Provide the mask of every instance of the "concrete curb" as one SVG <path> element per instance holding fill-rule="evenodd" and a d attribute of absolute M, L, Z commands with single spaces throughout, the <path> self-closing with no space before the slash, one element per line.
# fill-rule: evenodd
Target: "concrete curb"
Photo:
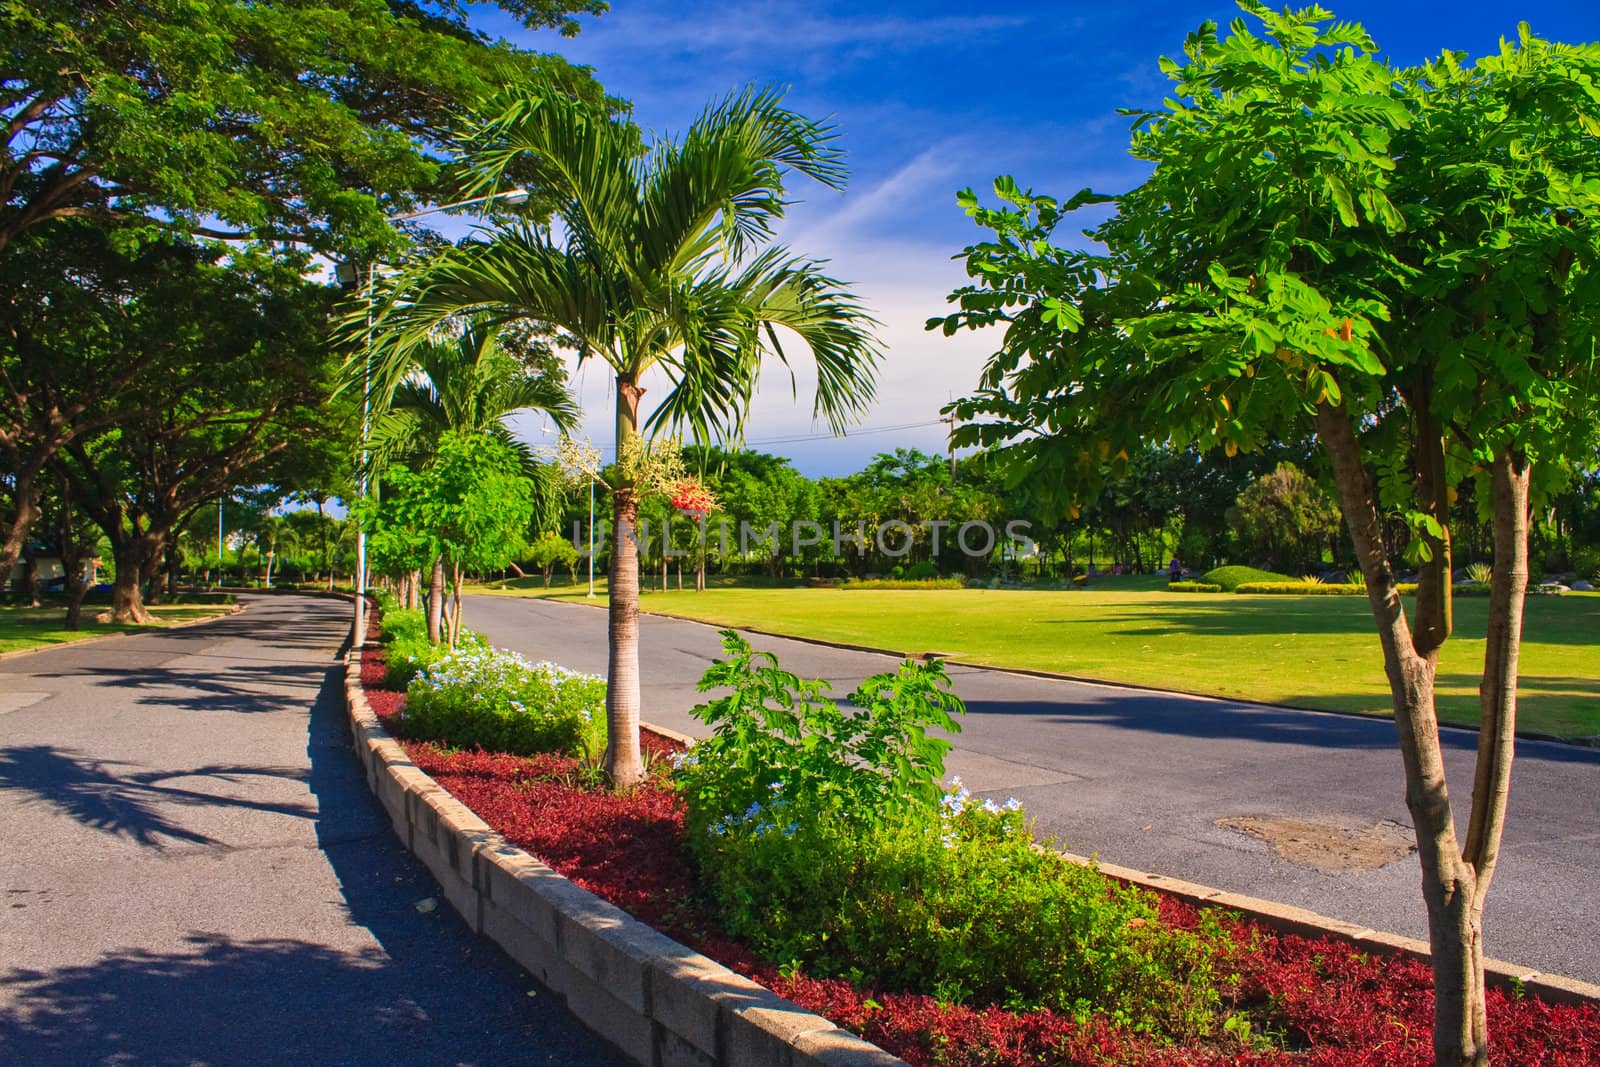
<path fill-rule="evenodd" d="M 147 626 L 136 629 L 94 635 L 74 640 L 33 647 L 0 652 L 0 661 L 23 657 L 43 652 L 97 643 L 117 638 L 146 635 L 204 625 L 237 615 L 245 610 L 245 605 L 236 603 L 231 605 L 218 605 L 227 609 L 221 614 L 206 618 L 187 621 L 164 626 Z"/>
<path fill-rule="evenodd" d="M 522 966 L 563 997 L 577 1018 L 636 1062 L 649 1067 L 886 1067 L 905 1062 L 649 927 L 571 882 L 497 833 L 412 763 L 367 704 L 360 680 L 359 643 L 345 656 L 345 693 L 353 743 L 370 788 L 387 810 L 395 831 L 440 883 L 445 897 L 474 931 L 493 940 Z"/>
<path fill-rule="evenodd" d="M 1315 938 L 1324 937 L 1351 942 L 1364 951 L 1429 961 L 1431 950 L 1427 941 L 1376 930 L 1315 913 L 1306 909 L 1098 861 L 1088 857 L 1062 851 L 1064 858 L 1082 865 L 1095 865 L 1101 873 L 1119 882 L 1164 893 L 1198 906 L 1219 908 L 1238 913 L 1282 933 Z M 1600 1005 L 1600 986 L 1561 976 L 1542 973 L 1538 969 L 1486 957 L 1485 972 L 1487 984 L 1512 991 L 1523 990 L 1551 1003 Z"/>

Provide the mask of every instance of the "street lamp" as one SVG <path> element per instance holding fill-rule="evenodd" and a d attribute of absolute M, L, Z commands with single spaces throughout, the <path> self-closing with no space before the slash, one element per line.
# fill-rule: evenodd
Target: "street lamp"
<path fill-rule="evenodd" d="M 366 308 L 366 331 L 363 364 L 363 399 L 361 433 L 361 455 L 358 473 L 358 494 L 364 498 L 369 490 L 368 480 L 370 415 L 370 356 L 372 344 L 374 287 L 378 265 L 376 261 L 368 264 L 364 281 Z M 465 199 L 420 210 L 387 216 L 389 223 L 403 222 L 463 207 L 494 202 L 513 205 L 525 202 L 529 197 L 528 189 L 514 188 L 506 191 Z M 353 643 L 358 648 L 366 637 L 365 599 L 368 573 L 365 531 L 358 526 Z M 353 263 L 339 264 L 336 273 L 340 281 L 355 282 L 361 277 Z"/>

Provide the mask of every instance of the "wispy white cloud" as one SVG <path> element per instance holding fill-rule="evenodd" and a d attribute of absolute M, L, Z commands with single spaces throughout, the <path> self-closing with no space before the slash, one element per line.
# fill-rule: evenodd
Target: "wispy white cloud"
<path fill-rule="evenodd" d="M 910 50 L 1026 25 L 1028 18 L 1012 15 L 931 16 L 832 15 L 798 9 L 794 4 L 770 2 L 731 5 L 721 12 L 700 10 L 692 18 L 672 10 L 653 10 L 648 6 L 621 6 L 588 29 L 575 50 L 598 56 L 631 50 L 713 56 L 721 60 L 755 53 L 770 58 L 775 51 L 792 58 L 796 53 L 824 51 L 837 55 L 843 49 L 858 55 L 874 52 Z"/>

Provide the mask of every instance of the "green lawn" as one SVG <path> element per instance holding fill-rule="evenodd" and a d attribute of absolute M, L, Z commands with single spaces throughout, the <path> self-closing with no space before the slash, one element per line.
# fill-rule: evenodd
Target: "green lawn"
<path fill-rule="evenodd" d="M 149 609 L 157 621 L 151 626 L 99 624 L 93 621 L 95 614 L 103 608 L 86 604 L 83 614 L 82 629 L 71 632 L 62 628 L 64 609 L 57 607 L 28 608 L 0 607 L 0 653 L 66 643 L 108 633 L 161 628 L 179 623 L 220 616 L 232 610 L 228 605 L 217 603 L 154 606 Z"/>
<path fill-rule="evenodd" d="M 1388 695 L 1378 642 L 1364 597 L 1243 596 L 1234 594 L 1167 594 L 1138 579 L 1110 579 L 1084 591 L 768 589 L 714 588 L 704 592 L 645 593 L 643 609 L 716 623 L 915 653 L 935 651 L 988 665 L 1054 671 L 1090 678 L 1319 709 L 1388 714 Z M 1521 669 L 1520 724 L 1524 731 L 1573 739 L 1600 735 L 1600 594 L 1528 598 Z M 1456 601 L 1457 630 L 1442 654 L 1438 707 L 1445 722 L 1475 725 L 1487 599 L 1462 597 Z M 510 584 L 505 592 L 573 599 L 573 589 L 558 580 L 547 593 L 539 580 Z"/>

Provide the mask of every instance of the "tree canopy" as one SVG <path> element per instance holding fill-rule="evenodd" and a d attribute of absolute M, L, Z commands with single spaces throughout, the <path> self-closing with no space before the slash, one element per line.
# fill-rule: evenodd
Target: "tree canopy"
<path fill-rule="evenodd" d="M 587 74 L 559 60 L 490 41 L 467 25 L 466 8 L 452 1 L 396 4 L 359 0 L 249 3 L 242 0 L 158 0 L 144 4 L 87 4 L 64 0 L 0 0 L 0 33 L 5 56 L 0 82 L 0 251 L 27 228 L 66 217 L 259 241 L 304 243 L 328 253 L 396 247 L 384 214 L 445 193 L 454 180 L 443 151 L 491 89 L 538 73 L 596 101 L 601 92 Z M 506 0 L 501 6 L 528 25 L 577 32 L 576 14 L 599 14 L 607 5 L 599 0 Z"/>
<path fill-rule="evenodd" d="M 1114 198 L 1085 190 L 1063 203 L 997 180 L 998 207 L 986 207 L 968 190 L 960 202 L 993 237 L 965 251 L 972 283 L 952 296 L 960 310 L 931 324 L 947 330 L 1004 324 L 1006 341 L 986 367 L 978 394 L 955 403 L 958 441 L 1000 446 L 1016 467 L 1058 487 L 1065 506 L 1086 495 L 1150 439 L 1244 451 L 1314 433 L 1331 467 L 1385 650 L 1429 910 L 1437 978 L 1435 1049 L 1440 1063 L 1485 1062 L 1481 921 L 1483 900 L 1495 868 L 1509 782 L 1522 599 L 1527 580 L 1528 500 L 1596 462 L 1600 385 L 1600 179 L 1593 166 L 1600 153 L 1600 45 L 1565 46 L 1535 38 L 1525 25 L 1495 54 L 1474 61 L 1455 52 L 1408 71 L 1383 64 L 1367 31 L 1315 7 L 1278 13 L 1246 0 L 1225 37 L 1209 22 L 1187 38 L 1183 60 L 1161 60 L 1174 89 L 1163 110 L 1133 113 L 1132 154 L 1154 166 L 1146 182 Z M 1469 828 L 1459 841 L 1450 813 L 1432 698 L 1433 667 L 1452 626 L 1450 511 L 1458 486 L 1470 477 L 1494 517 L 1496 562 L 1482 696 L 1482 729 Z M 1093 203 L 1113 205 L 1089 247 L 1060 247 L 1053 233 L 1073 212 Z M 1391 516 L 1419 573 L 1416 609 L 1408 618 L 1397 591 Z"/>

